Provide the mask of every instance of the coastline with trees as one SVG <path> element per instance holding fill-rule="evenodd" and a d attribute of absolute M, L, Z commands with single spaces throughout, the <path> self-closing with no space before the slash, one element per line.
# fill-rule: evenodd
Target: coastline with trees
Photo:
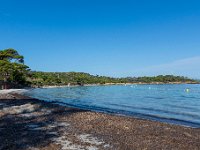
<path fill-rule="evenodd" d="M 32 87 L 36 87 L 59 86 L 70 86 L 99 85 L 122 84 L 181 84 L 185 83 L 190 84 L 195 84 L 199 83 L 199 81 L 185 77 L 181 76 L 167 75 L 161 75 L 153 77 L 124 77 L 118 78 L 103 76 L 96 75 L 92 75 L 88 73 L 80 72 L 52 72 L 32 71 L 24 62 L 24 56 L 20 55 L 15 49 L 9 48 L 10 49 L 0 50 L 0 81 L 1 89 L 15 88 Z"/>

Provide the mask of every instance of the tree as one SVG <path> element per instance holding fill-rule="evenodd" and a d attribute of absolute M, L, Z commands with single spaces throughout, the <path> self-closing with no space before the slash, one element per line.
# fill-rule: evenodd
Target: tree
<path fill-rule="evenodd" d="M 3 80 L 6 84 L 6 82 L 10 82 L 18 84 L 25 84 L 26 80 L 26 75 L 28 71 L 29 66 L 24 65 L 24 57 L 21 55 L 15 50 L 10 48 L 11 49 L 0 50 L 0 80 Z M 7 87 L 6 85 L 5 88 Z"/>
<path fill-rule="evenodd" d="M 3 60 L 9 62 L 14 61 L 18 63 L 24 63 L 24 58 L 21 54 L 20 56 L 19 53 L 15 50 L 11 48 L 3 50 L 0 50 L 0 60 Z"/>

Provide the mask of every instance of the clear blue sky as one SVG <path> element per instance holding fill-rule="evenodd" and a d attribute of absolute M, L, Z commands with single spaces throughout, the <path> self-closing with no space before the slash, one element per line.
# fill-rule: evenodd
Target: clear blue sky
<path fill-rule="evenodd" d="M 33 70 L 48 71 L 79 71 L 102 75 L 115 76 L 135 76 L 148 75 L 169 74 L 182 75 L 200 79 L 200 0 L 188 0 L 31 0 L 0 0 L 0 49 L 13 48 L 17 50 L 25 57 L 25 61 Z"/>

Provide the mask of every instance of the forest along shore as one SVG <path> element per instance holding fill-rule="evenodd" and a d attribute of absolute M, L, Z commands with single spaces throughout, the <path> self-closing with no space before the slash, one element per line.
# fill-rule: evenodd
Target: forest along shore
<path fill-rule="evenodd" d="M 23 96 L 12 92 L 0 92 L 0 99 L 0 150 L 9 149 L 30 150 L 36 148 L 36 149 L 45 150 L 49 149 L 54 150 L 60 149 L 64 150 L 77 149 L 117 149 L 121 150 L 126 149 L 177 149 L 186 150 L 191 149 L 196 150 L 200 149 L 200 129 L 191 128 L 145 120 L 127 117 L 115 116 L 102 113 L 98 113 L 79 109 L 71 108 Z"/>

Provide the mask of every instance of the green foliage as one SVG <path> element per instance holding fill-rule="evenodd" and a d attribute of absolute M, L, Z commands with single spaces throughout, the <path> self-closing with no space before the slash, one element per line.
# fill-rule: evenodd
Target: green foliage
<path fill-rule="evenodd" d="M 195 81 L 184 77 L 168 75 L 164 76 L 160 75 L 161 76 L 151 77 L 142 77 L 134 78 L 136 77 L 118 78 L 113 78 L 109 77 L 101 76 L 96 75 L 96 76 L 88 74 L 89 73 L 75 72 L 31 72 L 29 79 L 32 83 L 32 84 L 36 86 L 55 85 L 69 85 L 67 84 L 74 85 L 82 85 L 80 86 L 87 84 L 100 84 L 119 83 L 160 83 L 185 82 L 183 83 L 190 82 L 195 82 Z"/>
<path fill-rule="evenodd" d="M 10 62 L 13 60 L 16 62 L 20 63 L 24 63 L 24 58 L 21 54 L 20 56 L 17 51 L 11 48 L 3 50 L 0 50 L 0 60 L 2 60 Z"/>
<path fill-rule="evenodd" d="M 21 54 L 20 56 L 17 51 L 13 49 L 5 49 L 0 51 L 0 80 L 2 80 L 6 82 L 12 82 L 18 84 L 25 84 L 26 82 L 26 76 L 28 72 L 28 66 L 24 65 L 24 58 Z"/>
<path fill-rule="evenodd" d="M 168 75 L 162 76 L 164 75 L 158 75 L 160 76 L 152 77 L 139 77 L 134 80 L 137 82 L 141 82 L 150 83 L 154 82 L 163 83 L 170 83 L 175 82 L 173 83 L 178 82 L 195 82 L 194 80 L 186 78 L 187 77 L 179 76 Z"/>

